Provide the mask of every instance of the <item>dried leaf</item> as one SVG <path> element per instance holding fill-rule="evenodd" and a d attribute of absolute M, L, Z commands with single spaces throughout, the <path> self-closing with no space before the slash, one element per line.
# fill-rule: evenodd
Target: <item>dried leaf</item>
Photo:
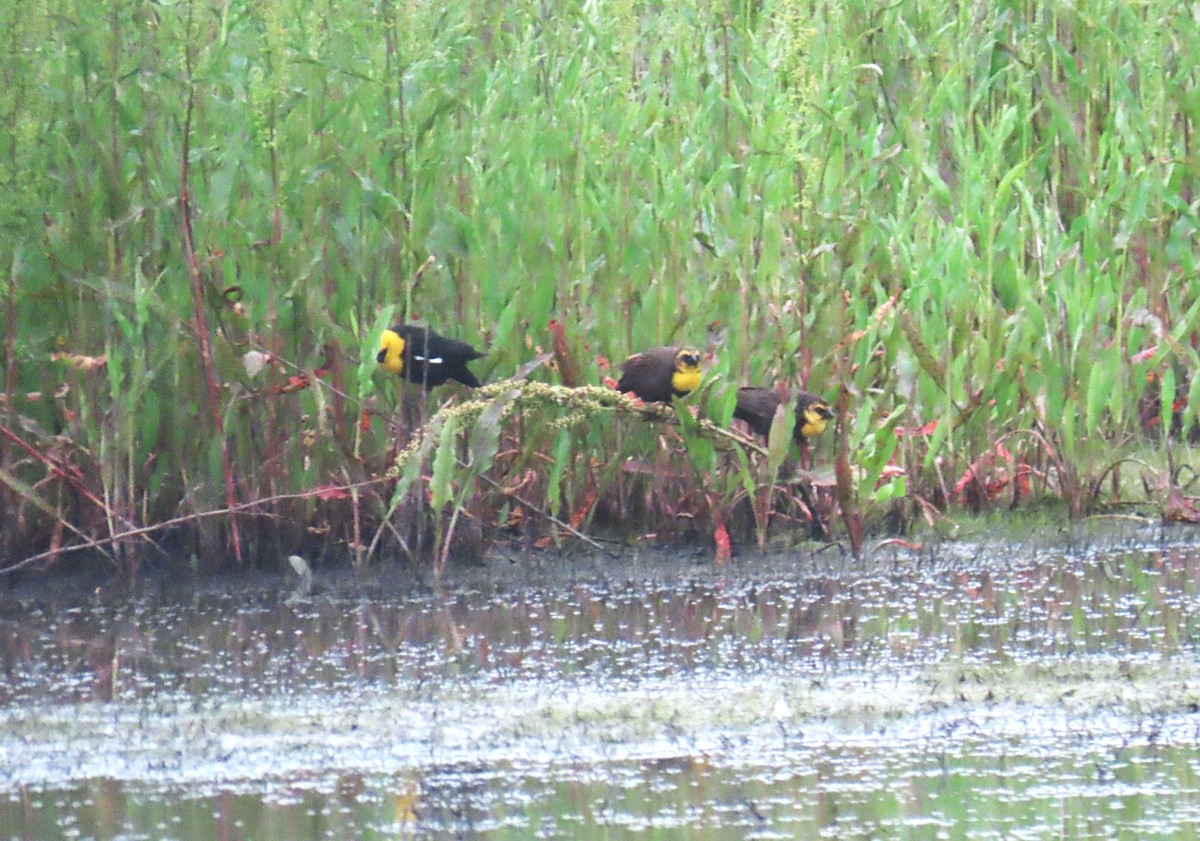
<path fill-rule="evenodd" d="M 51 354 L 51 360 L 62 362 L 81 371 L 88 372 L 94 371 L 105 366 L 107 361 L 106 356 L 100 356 L 96 357 L 64 352 L 56 352 Z"/>
<path fill-rule="evenodd" d="M 1184 495 L 1178 486 L 1171 485 L 1163 515 L 1164 522 L 1200 523 L 1200 511 L 1192 500 Z"/>
<path fill-rule="evenodd" d="M 570 519 L 570 525 L 576 529 L 580 528 L 587 515 L 594 505 L 597 497 L 595 489 L 590 489 L 585 496 L 583 503 L 572 515 Z"/>
<path fill-rule="evenodd" d="M 1143 362 L 1153 358 L 1158 351 L 1158 345 L 1153 345 L 1135 354 L 1131 357 L 1130 362 L 1135 364 Z"/>
<path fill-rule="evenodd" d="M 713 508 L 714 518 L 715 522 L 714 529 L 714 540 L 716 547 L 716 554 L 715 559 L 716 563 L 720 564 L 730 560 L 732 556 L 731 541 L 726 527 L 717 508 Z"/>
<path fill-rule="evenodd" d="M 292 375 L 287 382 L 273 390 L 273 393 L 280 394 L 287 394 L 307 388 L 310 384 L 309 378 L 305 375 Z"/>
<path fill-rule="evenodd" d="M 573 360 L 570 354 L 563 324 L 552 318 L 547 325 L 553 337 L 553 352 L 563 386 L 574 388 L 578 383 L 578 377 Z"/>
<path fill-rule="evenodd" d="M 923 437 L 931 435 L 935 432 L 939 424 L 939 420 L 932 420 L 921 426 L 913 429 L 901 426 L 895 427 L 895 434 L 900 437 Z"/>

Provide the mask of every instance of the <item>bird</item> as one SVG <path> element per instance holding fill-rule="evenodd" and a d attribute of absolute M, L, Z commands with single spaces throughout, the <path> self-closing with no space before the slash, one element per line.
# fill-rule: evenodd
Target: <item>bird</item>
<path fill-rule="evenodd" d="M 415 325 L 397 325 L 383 331 L 376 359 L 380 367 L 390 373 L 398 374 L 407 381 L 426 388 L 440 385 L 452 379 L 472 388 L 480 387 L 480 382 L 466 364 L 485 355 L 469 344 L 443 336 L 426 327 Z"/>
<path fill-rule="evenodd" d="M 622 375 L 617 384 L 617 390 L 622 393 L 631 392 L 646 402 L 669 402 L 672 396 L 683 397 L 698 387 L 702 378 L 699 350 L 689 347 L 656 347 L 631 356 L 621 365 Z"/>
<path fill-rule="evenodd" d="M 775 388 L 746 386 L 738 389 L 734 417 L 745 421 L 756 434 L 768 437 L 775 413 L 781 402 L 781 397 Z M 795 425 L 793 429 L 793 438 L 798 444 L 805 445 L 813 438 L 821 434 L 835 415 L 829 403 L 822 398 L 807 391 L 800 391 L 795 406 Z"/>

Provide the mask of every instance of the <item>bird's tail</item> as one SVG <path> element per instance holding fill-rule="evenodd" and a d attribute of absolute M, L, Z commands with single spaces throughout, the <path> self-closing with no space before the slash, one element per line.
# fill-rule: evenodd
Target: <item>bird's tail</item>
<path fill-rule="evenodd" d="M 475 375 L 465 366 L 461 366 L 453 371 L 450 375 L 451 378 L 456 380 L 466 386 L 473 388 L 478 388 L 481 384 Z"/>

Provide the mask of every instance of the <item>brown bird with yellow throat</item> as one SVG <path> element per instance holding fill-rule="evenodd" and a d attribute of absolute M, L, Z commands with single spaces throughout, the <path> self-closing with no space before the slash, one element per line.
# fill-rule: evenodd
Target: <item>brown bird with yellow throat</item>
<path fill-rule="evenodd" d="M 617 390 L 623 393 L 631 392 L 646 402 L 670 402 L 672 396 L 683 397 L 697 388 L 702 380 L 699 351 L 689 347 L 656 347 L 630 357 L 621 365 L 622 375 L 617 384 Z"/>
<path fill-rule="evenodd" d="M 754 432 L 764 437 L 768 436 L 775 413 L 782 401 L 777 389 L 748 386 L 738 390 L 734 417 L 745 421 Z M 822 433 L 835 414 L 827 401 L 807 391 L 800 391 L 795 406 L 795 425 L 793 429 L 793 438 L 798 444 L 805 445 L 813 438 Z"/>

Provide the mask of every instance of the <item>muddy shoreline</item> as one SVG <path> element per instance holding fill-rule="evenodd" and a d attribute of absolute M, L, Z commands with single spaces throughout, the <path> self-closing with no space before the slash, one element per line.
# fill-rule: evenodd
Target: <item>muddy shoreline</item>
<path fill-rule="evenodd" d="M 567 583 L 617 576 L 654 581 L 682 577 L 765 575 L 835 575 L 846 570 L 871 570 L 912 564 L 933 565 L 1009 557 L 1031 558 L 1048 555 L 1084 557 L 1131 550 L 1152 550 L 1200 545 L 1200 528 L 1139 517 L 1062 522 L 1037 515 L 965 519 L 954 525 L 955 536 L 929 534 L 900 541 L 884 538 L 870 542 L 862 558 L 853 558 L 844 543 L 807 543 L 790 550 L 743 548 L 728 562 L 716 563 L 709 544 L 633 545 L 606 544 L 605 552 L 568 539 L 563 547 L 523 551 L 498 546 L 478 560 L 460 563 L 452 556 L 439 582 L 430 567 L 418 567 L 395 558 L 374 562 L 360 571 L 336 562 L 312 566 L 315 594 L 427 592 L 436 587 L 505 584 Z M 201 570 L 181 557 L 178 561 L 152 560 L 141 565 L 135 578 L 97 566 L 23 570 L 0 577 L 0 598 L 123 596 L 145 594 L 236 592 L 247 588 L 272 590 L 297 586 L 296 574 L 283 557 L 239 569 L 229 562 L 218 572 Z"/>

